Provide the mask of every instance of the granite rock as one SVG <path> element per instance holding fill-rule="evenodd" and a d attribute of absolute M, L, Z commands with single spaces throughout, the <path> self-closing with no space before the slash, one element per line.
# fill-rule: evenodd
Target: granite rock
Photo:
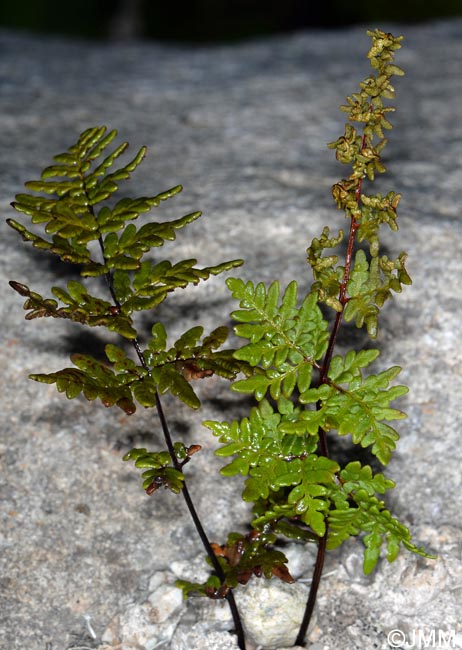
<path fill-rule="evenodd" d="M 271 579 L 271 581 L 254 581 L 248 584 L 239 595 L 239 604 L 241 609 L 244 628 L 249 641 L 268 650 L 274 650 L 294 643 L 304 612 L 309 590 L 307 585 L 300 582 L 291 585 Z"/>
<path fill-rule="evenodd" d="M 224 633 L 210 630 L 205 622 L 199 622 L 192 625 L 178 627 L 172 639 L 170 646 L 171 650 L 236 650 L 238 647 L 236 637 L 228 633 Z"/>
<path fill-rule="evenodd" d="M 146 42 L 100 44 L 0 32 L 0 219 L 15 215 L 8 205 L 17 192 L 88 126 L 106 123 L 136 148 L 146 143 L 149 156 L 125 191 L 131 195 L 151 194 L 180 183 L 186 189 L 162 210 L 172 218 L 200 208 L 205 216 L 178 237 L 175 256 L 197 257 L 203 265 L 241 257 L 247 262 L 238 275 L 256 280 L 309 281 L 304 249 L 327 222 L 334 228 L 344 225 L 331 200 L 330 187 L 344 172 L 325 145 L 343 133 L 343 117 L 337 108 L 369 70 L 364 55 L 370 43 L 362 27 L 334 31 L 312 31 L 232 46 L 197 47 L 164 45 Z M 313 650 L 387 649 L 389 630 L 452 630 L 460 636 L 462 513 L 460 422 L 461 336 L 462 21 L 454 20 L 417 26 L 384 26 L 406 36 L 398 61 L 408 76 L 397 81 L 397 106 L 385 162 L 389 170 L 376 187 L 402 192 L 400 236 L 384 235 L 391 256 L 407 249 L 414 285 L 385 308 L 381 322 L 379 366 L 399 364 L 411 392 L 401 404 L 410 417 L 400 425 L 402 440 L 388 471 L 398 485 L 389 502 L 395 514 L 410 526 L 418 542 L 439 554 L 437 561 L 422 561 L 404 552 L 392 566 L 383 561 L 372 577 L 361 576 L 361 541 L 329 554 L 317 607 L 317 621 L 309 637 Z M 22 321 L 21 302 L 6 284 L 12 278 L 42 292 L 69 278 L 57 278 L 55 261 L 40 257 L 3 224 L 0 248 L 2 422 L 0 426 L 0 649 L 8 650 L 64 650 L 73 645 L 96 647 L 112 621 L 149 608 L 150 580 L 160 572 L 170 572 L 173 562 L 193 563 L 202 550 L 180 499 L 168 493 L 149 498 L 140 490 L 138 474 L 120 459 L 131 446 L 148 446 L 161 432 L 151 412 L 139 410 L 132 418 L 79 399 L 69 402 L 52 388 L 27 381 L 28 372 L 51 372 L 67 365 L 70 352 L 99 352 L 105 343 L 101 331 L 85 335 L 73 323 Z M 243 413 L 244 403 L 213 377 L 199 387 L 205 410 L 195 415 L 173 400 L 166 400 L 166 410 L 176 432 L 204 449 L 188 466 L 189 482 L 210 538 L 221 543 L 229 528 L 242 530 L 249 513 L 239 498 L 240 481 L 226 481 L 218 476 L 219 462 L 212 454 L 215 443 L 201 425 L 201 419 L 222 419 Z M 173 335 L 199 321 L 210 328 L 224 322 L 233 306 L 221 277 L 165 302 L 159 313 Z M 172 648 L 232 648 L 236 641 L 224 630 L 205 631 L 200 605 L 187 606 L 188 626 L 174 607 L 162 624 L 171 624 Z M 359 333 L 348 332 L 356 346 L 365 341 Z"/>

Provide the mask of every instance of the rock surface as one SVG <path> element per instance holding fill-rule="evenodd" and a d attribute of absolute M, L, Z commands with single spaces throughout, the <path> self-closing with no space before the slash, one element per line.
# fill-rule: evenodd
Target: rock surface
<path fill-rule="evenodd" d="M 0 267 L 2 418 L 0 448 L 0 649 L 9 650 L 64 650 L 71 646 L 103 647 L 103 633 L 131 627 L 130 614 L 153 616 L 150 594 L 164 595 L 169 616 L 160 625 L 179 622 L 170 647 L 177 649 L 233 648 L 236 644 L 219 617 L 214 628 L 207 628 L 207 608 L 189 603 L 182 614 L 166 583 L 152 584 L 150 579 L 179 561 L 195 560 L 202 552 L 180 499 L 166 493 L 149 499 L 140 489 L 138 475 L 120 457 L 132 446 L 150 445 L 160 428 L 150 412 L 140 411 L 130 418 L 83 401 L 68 401 L 51 387 L 27 381 L 28 372 L 56 370 L 67 365 L 70 352 L 102 350 L 102 332 L 83 335 L 78 327 L 57 322 L 23 322 L 20 301 L 5 283 L 12 278 L 46 294 L 58 282 L 55 264 L 23 245 L 3 221 L 14 214 L 8 205 L 25 181 L 36 177 L 54 154 L 67 148 L 85 127 L 105 123 L 136 148 L 146 143 L 150 154 L 126 190 L 131 195 L 151 194 L 180 183 L 186 188 L 163 212 L 174 217 L 200 208 L 205 216 L 178 237 L 176 256 L 196 257 L 205 265 L 239 257 L 247 261 L 239 275 L 265 281 L 309 278 L 304 249 L 328 222 L 334 229 L 343 225 L 330 197 L 330 187 L 344 172 L 324 145 L 343 133 L 343 118 L 337 107 L 369 71 L 364 55 L 370 44 L 363 28 L 310 32 L 230 47 L 197 48 L 160 46 L 154 43 L 97 44 L 31 37 L 26 34 L 0 33 L 0 208 L 2 223 Z M 390 170 L 379 185 L 402 192 L 400 236 L 389 236 L 390 255 L 407 249 L 414 284 L 384 310 L 380 332 L 381 364 L 404 366 L 402 378 L 412 390 L 401 406 L 410 416 L 401 426 L 402 441 L 388 471 L 398 485 L 391 506 L 423 545 L 439 554 L 438 561 L 421 560 L 404 552 L 394 564 L 381 563 L 376 573 L 366 579 L 361 574 L 360 545 L 351 543 L 329 556 L 317 606 L 317 620 L 309 638 L 313 650 L 389 649 L 388 634 L 396 628 L 409 638 L 414 630 L 453 631 L 461 648 L 462 511 L 460 421 L 461 369 L 461 309 L 462 21 L 389 28 L 406 36 L 398 62 L 407 72 L 406 79 L 397 81 L 396 115 L 385 162 Z M 188 468 L 193 495 L 213 540 L 224 540 L 230 515 L 235 530 L 247 520 L 246 507 L 239 501 L 239 480 L 232 485 L 218 477 L 219 461 L 212 456 L 214 442 L 200 426 L 202 418 L 220 419 L 243 412 L 238 399 L 220 382 L 210 378 L 201 385 L 204 412 L 193 415 L 173 400 L 165 401 L 169 417 L 188 442 L 202 444 L 204 449 Z M 173 334 L 199 321 L 212 327 L 225 321 L 232 305 L 221 277 L 172 299 L 160 309 Z"/>

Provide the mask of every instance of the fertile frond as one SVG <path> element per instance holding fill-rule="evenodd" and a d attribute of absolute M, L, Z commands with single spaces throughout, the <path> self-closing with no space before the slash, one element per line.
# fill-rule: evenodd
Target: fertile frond
<path fill-rule="evenodd" d="M 338 255 L 332 255 L 323 256 L 324 251 L 330 249 L 335 248 L 340 244 L 343 239 L 343 232 L 341 229 L 337 237 L 330 237 L 330 229 L 326 226 L 319 238 L 313 238 L 311 244 L 307 249 L 307 260 L 312 269 L 314 277 L 314 281 L 311 288 L 312 292 L 317 292 L 319 301 L 323 302 L 338 312 L 342 312 L 342 305 L 338 299 L 338 296 L 344 272 L 344 268 L 338 265 Z"/>
<path fill-rule="evenodd" d="M 397 209 L 401 196 L 391 190 L 384 197 L 380 194 L 369 196 L 363 192 L 363 180 L 373 181 L 376 174 L 386 172 L 380 155 L 387 142 L 382 131 L 393 128 L 386 116 L 395 109 L 384 105 L 384 100 L 395 97 L 391 79 L 392 75 L 403 75 L 401 69 L 392 63 L 396 50 L 400 48 L 400 39 L 377 29 L 369 33 L 373 41 L 369 56 L 372 66 L 377 74 L 372 74 L 360 84 L 360 91 L 347 97 L 347 104 L 341 107 L 349 119 L 345 126 L 344 134 L 328 146 L 336 151 L 336 158 L 342 163 L 351 166 L 351 174 L 334 185 L 332 189 L 333 197 L 337 206 L 351 222 L 345 265 L 340 267 L 334 257 L 321 257 L 322 249 L 329 247 L 328 234 L 325 230 L 320 240 L 314 239 L 308 251 L 308 260 L 313 269 L 315 280 L 313 287 L 318 291 L 319 298 L 331 306 L 348 321 L 354 321 L 357 327 L 366 326 L 369 336 L 375 339 L 377 335 L 379 310 L 390 296 L 392 291 L 401 292 L 403 284 L 410 284 L 411 280 L 405 268 L 406 255 L 402 252 L 396 260 L 391 261 L 385 256 L 379 256 L 379 230 L 381 225 L 386 224 L 394 231 L 398 230 L 397 219 Z M 362 250 L 357 251 L 354 266 L 352 266 L 353 246 L 355 242 L 369 243 L 370 262 Z M 357 130 L 357 124 L 362 124 L 362 133 Z"/>
<path fill-rule="evenodd" d="M 348 301 L 343 312 L 344 317 L 347 322 L 355 320 L 356 327 L 360 328 L 365 324 L 371 338 L 376 338 L 378 326 L 377 322 L 379 311 L 387 299 L 391 297 L 393 291 L 402 292 L 402 284 L 410 284 L 410 279 L 405 268 L 406 256 L 403 252 L 397 260 L 391 261 L 386 257 L 372 257 L 369 263 L 364 252 L 361 248 L 356 254 L 354 266 L 347 284 Z"/>

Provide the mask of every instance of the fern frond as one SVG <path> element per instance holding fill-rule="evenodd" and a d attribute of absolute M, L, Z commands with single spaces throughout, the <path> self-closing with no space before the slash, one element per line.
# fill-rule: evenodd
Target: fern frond
<path fill-rule="evenodd" d="M 27 189 L 32 192 L 55 196 L 50 198 L 28 194 L 18 194 L 13 206 L 16 210 L 30 216 L 32 224 L 41 224 L 47 235 L 53 235 L 52 244 L 58 244 L 59 240 L 74 240 L 78 244 L 85 244 L 100 237 L 98 222 L 93 206 L 105 200 L 118 190 L 117 181 L 127 179 L 144 158 L 146 149 L 142 148 L 131 162 L 110 174 L 105 173 L 128 147 L 128 143 L 122 143 L 95 168 L 91 169 L 93 164 L 113 141 L 118 132 L 112 131 L 106 134 L 106 127 L 94 127 L 83 132 L 76 144 L 70 147 L 68 151 L 55 157 L 56 164 L 45 168 L 39 181 L 30 181 L 25 184 Z"/>
<path fill-rule="evenodd" d="M 335 462 L 315 454 L 318 440 L 316 436 L 307 435 L 302 431 L 286 434 L 286 423 L 294 422 L 303 412 L 286 404 L 276 412 L 267 400 L 263 399 L 250 413 L 249 417 L 232 423 L 208 421 L 203 422 L 219 439 L 223 446 L 215 452 L 220 457 L 236 456 L 230 463 L 221 469 L 221 473 L 226 476 L 241 474 L 247 476 L 242 498 L 259 504 L 256 510 L 257 516 L 252 522 L 252 526 L 261 530 L 268 524 L 275 530 L 298 539 L 305 539 L 325 535 L 325 519 L 330 506 L 330 489 L 340 468 Z M 295 529 L 289 522 L 297 519 L 309 529 Z M 281 502 L 280 496 L 281 490 L 286 490 L 287 494 Z M 282 416 L 280 410 L 286 411 Z"/>
<path fill-rule="evenodd" d="M 402 284 L 410 284 L 410 279 L 405 268 L 406 255 L 402 253 L 397 260 L 391 261 L 386 257 L 372 257 L 369 262 L 366 258 L 366 254 L 361 249 L 356 252 L 354 267 L 347 285 L 348 300 L 343 313 L 344 318 L 346 322 L 354 320 L 356 327 L 360 328 L 365 324 L 370 338 L 376 338 L 378 327 L 378 317 L 379 311 L 387 299 L 391 297 L 392 292 L 402 292 Z"/>
<path fill-rule="evenodd" d="M 332 255 L 323 256 L 324 251 L 335 248 L 342 242 L 344 234 L 342 230 L 340 230 L 337 237 L 330 237 L 330 228 L 325 226 L 319 238 L 313 238 L 311 244 L 307 249 L 307 260 L 313 270 L 314 281 L 311 288 L 312 291 L 317 293 L 319 301 L 324 303 L 339 313 L 343 309 L 338 297 L 344 273 L 344 268 L 338 264 L 338 255 Z"/>
<path fill-rule="evenodd" d="M 174 493 L 178 494 L 184 488 L 184 476 L 182 472 L 170 465 L 172 461 L 168 451 L 158 452 L 149 452 L 144 448 L 134 448 L 123 456 L 124 461 L 133 460 L 136 468 L 140 468 L 145 470 L 141 475 L 143 482 L 143 488 L 149 496 L 162 487 L 168 489 Z M 174 447 L 177 458 L 183 460 L 187 457 L 187 451 L 182 443 L 175 443 Z"/>
<path fill-rule="evenodd" d="M 210 429 L 222 445 L 215 453 L 221 457 L 238 456 L 220 471 L 224 475 L 233 475 L 239 473 L 243 475 L 249 474 L 250 468 L 262 464 L 269 463 L 278 459 L 290 461 L 294 458 L 315 451 L 317 444 L 317 437 L 305 435 L 301 431 L 292 436 L 285 433 L 285 425 L 289 422 L 296 421 L 300 414 L 300 409 L 296 409 L 292 404 L 275 410 L 268 400 L 262 399 L 257 406 L 252 408 L 248 418 L 229 423 L 208 420 L 203 422 L 204 426 Z"/>
<path fill-rule="evenodd" d="M 331 505 L 330 494 L 335 481 L 335 477 L 340 468 L 336 462 L 315 454 L 305 454 L 301 457 L 292 459 L 283 465 L 268 467 L 264 466 L 250 472 L 251 478 L 247 480 L 247 489 L 251 493 L 259 485 L 259 494 L 253 492 L 253 501 L 261 500 L 259 507 L 259 516 L 253 520 L 252 525 L 258 528 L 284 518 L 290 520 L 296 520 L 307 526 L 310 531 L 317 537 L 324 537 L 326 530 L 326 517 Z M 280 503 L 278 491 L 282 489 L 287 490 L 284 502 Z M 269 490 L 261 490 L 262 481 L 268 484 Z M 267 479 L 272 474 L 270 483 Z M 262 504 L 266 501 L 264 508 Z"/>
<path fill-rule="evenodd" d="M 116 374 L 106 365 L 86 355 L 75 354 L 70 357 L 76 368 L 68 368 L 52 373 L 47 374 L 41 373 L 31 374 L 30 379 L 49 384 L 55 383 L 58 391 L 65 393 L 68 399 L 73 399 L 82 393 L 87 400 L 92 401 L 99 398 L 104 406 L 109 407 L 116 405 L 129 415 L 134 413 L 136 409 L 129 384 L 139 379 L 138 371 L 134 373 L 130 371 Z"/>
<path fill-rule="evenodd" d="M 167 260 L 154 264 L 149 261 L 142 262 L 132 277 L 126 271 L 119 268 L 114 272 L 114 287 L 117 299 L 124 314 L 129 315 L 135 311 L 147 310 L 155 307 L 165 300 L 169 293 L 178 288 L 184 288 L 191 284 L 196 285 L 201 281 L 207 280 L 211 275 L 216 275 L 241 265 L 243 260 L 234 260 L 210 267 L 200 268 L 195 268 L 196 259 L 182 261 L 174 264 Z"/>
<path fill-rule="evenodd" d="M 106 132 L 106 127 L 94 127 L 83 132 L 77 142 L 64 153 L 55 156 L 55 164 L 48 167 L 43 171 L 41 180 L 26 183 L 26 189 L 39 195 L 22 193 L 17 195 L 12 205 L 16 210 L 29 216 L 32 224 L 38 226 L 45 236 L 30 230 L 17 221 L 9 219 L 8 224 L 35 247 L 56 254 L 64 261 L 82 265 L 81 276 L 97 276 L 116 271 L 133 271 L 140 268 L 140 260 L 151 248 L 161 246 L 167 241 L 173 241 L 176 236 L 175 231 L 184 227 L 201 216 L 201 212 L 194 212 L 172 221 L 147 223 L 138 228 L 131 222 L 181 191 L 182 187 L 178 185 L 153 197 L 122 198 L 112 208 L 105 204 L 97 209 L 97 205 L 103 203 L 119 190 L 119 181 L 126 180 L 142 161 L 147 150 L 143 146 L 131 161 L 113 171 L 109 171 L 129 146 L 125 141 L 108 154 L 107 150 L 117 135 L 117 131 Z M 187 273 L 188 260 L 183 268 L 177 268 L 177 277 L 173 276 L 167 284 L 167 292 L 178 286 L 185 286 L 243 263 L 237 260 L 226 264 Z M 89 244 L 97 240 L 101 247 L 102 259 L 95 259 Z M 120 236 L 116 233 L 123 229 Z M 145 308 L 138 304 L 139 309 Z"/>
<path fill-rule="evenodd" d="M 27 297 L 23 307 L 28 312 L 25 317 L 27 321 L 41 317 L 63 318 L 93 327 L 102 326 L 128 339 L 135 339 L 137 334 L 131 319 L 114 306 L 111 302 L 92 296 L 83 285 L 75 281 L 68 282 L 67 291 L 58 287 L 52 287 L 52 293 L 66 306 L 59 306 L 58 301 L 51 298 L 44 298 L 39 294 L 30 290 L 26 285 L 13 281 L 9 281 L 10 286 L 21 295 Z"/>
<path fill-rule="evenodd" d="M 382 545 L 385 543 L 387 551 L 387 558 L 390 563 L 396 558 L 401 544 L 411 551 L 424 557 L 431 557 L 423 549 L 416 546 L 411 540 L 411 534 L 408 528 L 399 522 L 385 507 L 383 502 L 367 493 L 365 489 L 359 488 L 357 492 L 349 493 L 349 497 L 355 502 L 352 507 L 345 502 L 341 509 L 334 509 L 329 512 L 329 529 L 328 548 L 332 549 L 337 547 L 348 537 L 357 535 L 361 532 L 365 533 L 363 540 L 365 548 L 363 568 L 366 575 L 373 571 L 379 559 Z"/>
<path fill-rule="evenodd" d="M 288 399 L 296 387 L 302 393 L 311 386 L 312 371 L 325 352 L 328 338 L 327 325 L 317 304 L 315 294 L 309 294 L 298 307 L 296 282 L 289 283 L 281 298 L 279 283 L 275 282 L 267 289 L 263 283 L 255 285 L 251 282 L 244 283 L 241 279 L 229 278 L 227 284 L 234 298 L 240 301 L 241 309 L 233 312 L 232 317 L 240 323 L 233 328 L 236 334 L 251 341 L 235 353 L 235 358 L 245 360 L 252 366 L 258 366 L 260 371 L 248 379 L 237 381 L 232 387 L 236 392 L 254 393 L 256 399 L 261 400 L 268 391 L 273 399 L 278 400 L 281 396 Z"/>
<path fill-rule="evenodd" d="M 378 355 L 378 350 L 364 350 L 358 353 L 351 351 L 343 358 L 339 356 L 333 357 L 328 376 L 328 383 L 309 390 L 300 395 L 300 402 L 306 404 L 312 403 L 318 405 L 315 420 L 319 427 L 326 431 L 336 429 L 340 435 L 351 434 L 353 442 L 364 447 L 371 446 L 372 452 L 384 466 L 389 462 L 392 453 L 400 436 L 392 427 L 382 422 L 402 419 L 407 416 L 401 411 L 390 407 L 390 402 L 408 393 L 408 388 L 400 385 L 390 387 L 390 383 L 402 370 L 398 365 L 376 375 L 369 375 L 366 379 L 362 378 L 361 369 L 368 366 Z"/>

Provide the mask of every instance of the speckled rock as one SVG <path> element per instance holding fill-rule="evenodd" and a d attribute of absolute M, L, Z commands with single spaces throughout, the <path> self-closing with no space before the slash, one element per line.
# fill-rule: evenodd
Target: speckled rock
<path fill-rule="evenodd" d="M 172 256 L 195 257 L 204 265 L 241 257 L 247 262 L 238 275 L 248 279 L 310 282 L 304 250 L 325 224 L 342 228 L 344 219 L 333 206 L 329 187 L 345 172 L 325 145 L 342 134 L 344 118 L 337 108 L 370 70 L 364 56 L 370 42 L 363 28 L 308 32 L 238 45 L 205 48 L 168 47 L 155 43 L 98 44 L 0 32 L 0 210 L 2 222 L 14 214 L 8 205 L 25 181 L 34 177 L 87 126 L 105 123 L 136 147 L 148 144 L 148 158 L 125 190 L 130 196 L 152 194 L 182 182 L 185 189 L 161 214 L 176 217 L 201 208 L 205 216 L 178 237 Z M 0 246 L 2 424 L 0 430 L 0 647 L 9 650 L 66 650 L 70 645 L 96 646 L 113 620 L 128 622 L 136 611 L 149 626 L 151 579 L 177 562 L 194 564 L 203 552 L 180 498 L 168 493 L 147 497 L 140 488 L 138 473 L 120 459 L 131 446 L 155 446 L 161 434 L 152 412 L 141 410 L 131 417 L 82 400 L 68 401 L 53 388 L 27 381 L 27 373 L 62 369 L 73 351 L 99 352 L 107 341 L 99 330 L 85 335 L 77 325 L 52 321 L 23 323 L 20 299 L 6 285 L 13 278 L 43 293 L 72 276 L 56 278 L 56 262 L 31 250 L 3 225 Z M 460 424 L 462 384 L 461 342 L 462 21 L 455 20 L 419 26 L 387 27 L 406 36 L 398 61 L 407 77 L 397 80 L 396 111 L 385 162 L 390 172 L 378 181 L 377 190 L 402 192 L 400 235 L 383 235 L 390 256 L 407 249 L 414 284 L 384 308 L 379 338 L 380 367 L 399 364 L 411 392 L 400 405 L 410 416 L 400 426 L 402 441 L 387 471 L 398 485 L 389 501 L 394 513 L 410 526 L 418 542 L 439 554 L 437 561 L 422 561 L 404 552 L 394 565 L 383 562 L 369 578 L 362 577 L 360 540 L 328 555 L 310 642 L 315 650 L 389 650 L 387 636 L 394 625 L 407 634 L 426 625 L 460 635 L 460 563 L 462 502 Z M 249 509 L 239 498 L 241 483 L 218 476 L 219 460 L 212 455 L 216 443 L 200 424 L 203 419 L 224 419 L 245 414 L 245 403 L 213 377 L 200 385 L 204 411 L 194 414 L 172 399 L 164 402 L 176 436 L 204 447 L 187 468 L 192 495 L 212 540 L 222 543 L 229 529 L 244 531 Z M 174 296 L 161 307 L 160 315 L 173 336 L 200 321 L 207 329 L 227 321 L 233 304 L 221 278 Z M 194 601 L 173 608 L 163 623 L 179 649 L 233 647 L 234 640 L 225 629 L 205 628 L 208 609 Z M 362 345 L 362 335 L 347 330 L 342 341 Z M 310 558 L 296 573 L 309 580 Z M 148 645 L 153 637 L 149 631 L 139 642 Z M 95 635 L 89 636 L 88 615 Z"/>
<path fill-rule="evenodd" d="M 192 625 L 182 626 L 178 627 L 172 639 L 170 646 L 171 650 L 236 650 L 238 647 L 236 637 L 232 634 L 214 631 L 211 632 L 206 622 L 199 622 Z"/>
<path fill-rule="evenodd" d="M 125 645 L 137 647 L 142 647 L 146 650 L 150 650 L 170 642 L 174 631 L 184 613 L 182 593 L 174 586 L 171 573 L 161 571 L 156 573 L 151 579 L 149 585 L 149 595 L 146 602 L 130 604 L 121 614 L 116 616 L 102 635 L 103 644 L 111 646 Z"/>
<path fill-rule="evenodd" d="M 308 588 L 305 584 L 298 582 L 292 585 L 277 580 L 265 581 L 258 581 L 251 582 L 239 593 L 239 604 L 246 635 L 251 642 L 268 650 L 274 650 L 294 643 L 305 608 L 308 595 Z"/>

